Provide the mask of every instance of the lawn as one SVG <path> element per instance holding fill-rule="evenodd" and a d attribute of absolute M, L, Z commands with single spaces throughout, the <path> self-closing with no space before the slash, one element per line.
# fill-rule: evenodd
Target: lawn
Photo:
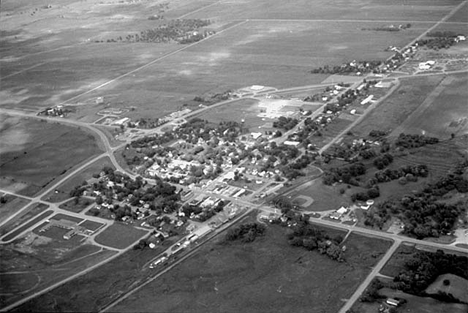
<path fill-rule="evenodd" d="M 344 303 L 342 300 L 350 296 L 388 247 L 389 243 L 365 237 L 355 236 L 349 237 L 347 242 L 346 263 L 338 263 L 316 252 L 311 252 L 288 245 L 285 236 L 286 229 L 279 226 L 269 226 L 265 236 L 249 244 L 235 243 L 229 244 L 211 243 L 204 247 L 194 256 L 135 293 L 111 310 L 117 312 L 289 312 L 337 312 Z"/>
<path fill-rule="evenodd" d="M 148 231 L 141 230 L 124 224 L 119 223 L 115 223 L 99 233 L 95 238 L 95 241 L 100 244 L 114 248 L 119 249 L 124 249 L 137 242 L 141 238 L 148 234 Z"/>
<path fill-rule="evenodd" d="M 23 195 L 32 196 L 44 188 L 56 179 L 78 164 L 97 154 L 100 150 L 93 135 L 74 127 L 63 126 L 57 123 L 19 118 L 6 115 L 0 115 L 0 120 L 2 127 L 0 134 L 1 149 L 0 158 L 0 169 L 1 173 L 0 187 L 17 192 Z M 13 186 L 19 182 L 21 186 L 18 190 Z"/>
<path fill-rule="evenodd" d="M 4 203 L 0 202 L 0 222 L 1 222 L 7 219 L 7 218 L 21 209 L 31 201 L 20 197 L 18 197 L 13 195 L 5 194 L 3 197 L 6 202 Z"/>

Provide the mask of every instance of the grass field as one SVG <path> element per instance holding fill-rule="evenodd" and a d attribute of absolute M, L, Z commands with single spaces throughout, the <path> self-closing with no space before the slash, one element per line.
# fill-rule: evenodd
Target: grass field
<path fill-rule="evenodd" d="M 77 223 L 79 223 L 84 220 L 80 218 L 79 218 L 64 214 L 59 213 L 50 218 L 56 220 L 61 220 L 63 219 L 71 221 Z"/>
<path fill-rule="evenodd" d="M 402 305 L 399 309 L 401 312 L 424 313 L 464 313 L 468 310 L 468 305 L 455 303 L 446 303 L 427 297 L 420 297 L 405 293 L 398 290 L 394 290 L 386 288 L 379 290 L 379 294 L 389 298 L 393 298 L 397 297 L 406 299 L 408 302 Z M 370 303 L 356 302 L 353 308 L 356 312 L 365 313 L 372 313 L 377 312 L 380 305 L 379 302 Z"/>
<path fill-rule="evenodd" d="M 76 199 L 72 199 L 60 205 L 59 208 L 76 213 L 79 213 L 89 206 L 94 203 L 94 201 L 90 199 L 82 197 L 80 197 L 77 203 L 75 203 Z"/>
<path fill-rule="evenodd" d="M 43 198 L 43 200 L 55 203 L 56 202 L 60 202 L 70 198 L 69 192 L 77 186 L 82 184 L 86 180 L 92 178 L 92 175 L 100 172 L 104 166 L 109 166 L 114 168 L 111 161 L 107 156 L 98 160 L 79 173 L 75 175 L 71 178 L 67 180 L 53 191 L 47 194 Z"/>
<path fill-rule="evenodd" d="M 77 273 L 88 268 L 98 262 L 106 259 L 115 253 L 92 245 L 78 245 L 74 242 L 65 242 L 65 240 L 53 240 L 47 237 L 38 236 L 33 233 L 29 238 L 23 239 L 10 245 L 4 245 L 0 246 L 0 252 L 2 256 L 0 260 L 1 269 L 0 274 L 0 278 L 2 282 L 2 290 L 9 290 L 10 292 L 0 294 L 0 308 L 4 307 Z"/>
<path fill-rule="evenodd" d="M 305 211 L 313 211 L 318 212 L 332 210 L 336 210 L 342 206 L 346 206 L 350 204 L 349 198 L 345 196 L 341 196 L 339 192 L 339 188 L 334 186 L 328 186 L 323 184 L 321 179 L 317 179 L 312 181 L 305 186 L 299 190 L 289 195 L 291 196 L 291 200 L 296 201 L 294 200 L 304 199 L 301 197 L 309 197 L 313 199 L 313 204 L 301 208 Z"/>
<path fill-rule="evenodd" d="M 159 279 L 134 294 L 111 310 L 118 312 L 285 312 L 336 312 L 344 304 L 341 300 L 349 296 L 384 252 L 389 245 L 379 240 L 356 236 L 349 237 L 347 242 L 346 263 L 335 262 L 320 254 L 289 246 L 285 237 L 285 229 L 278 226 L 272 226 L 267 229 L 265 236 L 250 244 L 235 243 L 231 244 L 211 243 L 203 248 L 193 257 L 164 275 Z M 375 258 L 370 256 L 375 252 Z"/>
<path fill-rule="evenodd" d="M 21 213 L 0 227 L 0 236 L 3 236 L 17 227 L 22 224 L 43 212 L 48 208 L 48 206 L 43 204 L 36 204 L 31 206 Z"/>
<path fill-rule="evenodd" d="M 402 269 L 404 269 L 404 263 L 415 253 L 419 250 L 430 251 L 437 252 L 434 250 L 429 250 L 425 247 L 421 247 L 407 244 L 401 244 L 391 258 L 380 272 L 382 274 L 386 276 L 392 277 L 397 276 Z M 461 255 L 467 255 L 465 254 L 448 250 L 444 250 L 445 253 Z"/>
<path fill-rule="evenodd" d="M 17 228 L 12 232 L 8 234 L 3 239 L 2 237 L 2 241 L 6 242 L 11 240 L 13 239 L 27 229 L 37 223 L 49 216 L 54 212 L 52 210 L 48 210 L 39 215 Z"/>
<path fill-rule="evenodd" d="M 134 228 L 134 227 L 119 223 L 115 223 L 107 228 L 101 232 L 95 237 L 95 241 L 100 244 L 114 248 L 120 249 L 124 249 L 133 244 L 141 238 L 146 234 L 148 234 L 148 231 L 146 231 Z"/>
<path fill-rule="evenodd" d="M 31 201 L 23 198 L 10 195 L 8 195 L 8 194 L 3 196 L 6 201 L 6 203 L 0 203 L 0 222 L 4 221 L 6 219 L 17 211 L 21 209 Z"/>
<path fill-rule="evenodd" d="M 444 292 L 453 295 L 457 299 L 458 299 L 464 303 L 468 303 L 468 295 L 466 292 L 468 289 L 468 280 L 458 276 L 451 274 L 445 274 L 439 276 L 426 290 L 427 293 L 432 294 L 436 294 L 440 292 Z M 444 285 L 444 280 L 448 280 L 450 283 L 448 286 Z"/>
<path fill-rule="evenodd" d="M 94 231 L 105 225 L 100 223 L 88 220 L 87 220 L 82 223 L 79 225 L 89 230 Z"/>
<path fill-rule="evenodd" d="M 0 182 L 0 187 L 28 196 L 34 195 L 49 184 L 57 177 L 65 173 L 76 165 L 96 154 L 100 151 L 93 136 L 79 129 L 48 122 L 19 118 L 1 114 L 0 119 L 2 127 L 0 133 L 1 150 L 0 157 L 1 161 L 0 166 L 1 175 Z M 14 188 L 15 183 L 20 183 L 23 187 L 18 190 Z"/>
<path fill-rule="evenodd" d="M 18 307 L 15 312 L 48 312 L 60 310 L 74 312 L 96 312 L 108 302 L 121 296 L 122 292 L 130 289 L 133 283 L 138 280 L 146 278 L 154 273 L 146 268 L 142 269 L 143 265 L 164 251 L 169 246 L 175 242 L 178 238 L 172 238 L 165 241 L 155 249 L 135 250 L 130 250 L 117 258 L 103 265 L 96 270 L 82 276 L 28 302 Z"/>

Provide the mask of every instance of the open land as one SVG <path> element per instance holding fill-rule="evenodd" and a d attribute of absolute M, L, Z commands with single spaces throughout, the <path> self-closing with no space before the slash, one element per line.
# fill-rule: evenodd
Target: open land
<path fill-rule="evenodd" d="M 0 235 L 2 236 L 8 233 L 34 217 L 45 211 L 48 207 L 47 205 L 43 204 L 31 204 L 27 209 L 4 224 L 0 227 Z"/>
<path fill-rule="evenodd" d="M 142 269 L 144 265 L 175 242 L 171 239 L 166 241 L 156 249 L 134 250 L 129 250 L 128 252 L 101 266 L 98 271 L 94 271 L 86 274 L 51 291 L 32 300 L 17 308 L 16 312 L 48 312 L 60 310 L 66 310 L 74 312 L 84 312 L 97 311 L 111 300 L 118 298 L 127 290 L 131 290 L 134 283 L 144 279 L 153 274 L 146 268 Z"/>
<path fill-rule="evenodd" d="M 283 312 L 291 309 L 297 312 L 336 312 L 342 305 L 341 300 L 349 296 L 389 246 L 385 241 L 352 235 L 345 242 L 347 249 L 345 263 L 337 263 L 316 252 L 311 252 L 289 246 L 285 237 L 285 229 L 277 226 L 272 226 L 267 229 L 265 237 L 256 239 L 252 244 L 224 244 L 220 241 L 204 246 L 197 255 L 162 276 L 160 280 L 156 281 L 112 309 L 118 312 L 139 312 L 143 311 L 162 312 L 216 312 L 228 310 L 241 310 L 245 312 Z"/>
<path fill-rule="evenodd" d="M 22 208 L 30 202 L 29 200 L 19 197 L 7 194 L 3 196 L 4 198 L 5 203 L 0 203 L 0 221 L 4 220 L 16 212 L 17 210 Z"/>
<path fill-rule="evenodd" d="M 389 47 L 403 47 L 429 29 L 466 33 L 468 4 L 463 0 L 444 0 L 425 3 L 418 0 L 315 1 L 244 0 L 240 1 L 178 0 L 162 3 L 150 1 L 48 0 L 2 2 L 0 38 L 0 74 L 2 78 L 0 110 L 13 113 L 0 115 L 0 188 L 32 199 L 9 198 L 0 207 L 5 219 L 23 206 L 23 211 L 0 227 L 5 242 L 28 230 L 24 236 L 1 246 L 0 308 L 13 305 L 15 311 L 98 311 L 121 299 L 111 311 L 203 311 L 334 312 L 355 301 L 354 290 L 360 291 L 375 275 L 371 270 L 388 250 L 380 265 L 391 256 L 390 242 L 351 233 L 345 240 L 345 262 L 336 262 L 321 254 L 289 245 L 285 236 L 289 228 L 269 225 L 266 234 L 249 244 L 227 243 L 218 234 L 202 245 L 193 242 L 190 258 L 174 262 L 175 266 L 144 288 L 129 294 L 157 273 L 147 267 L 182 236 L 171 237 L 150 249 L 145 238 L 153 228 L 164 236 L 163 224 L 171 230 L 177 222 L 187 223 L 178 216 L 180 203 L 170 184 L 153 189 L 140 188 L 141 181 L 154 183 L 155 174 L 137 182 L 132 168 L 146 176 L 148 167 L 174 174 L 158 167 L 177 157 L 176 175 L 188 175 L 180 156 L 186 152 L 191 161 L 191 149 L 174 154 L 158 143 L 136 148 L 114 136 L 127 126 L 113 127 L 94 124 L 97 120 L 127 118 L 160 118 L 181 109 L 202 110 L 188 114 L 207 120 L 206 128 L 223 121 L 244 121 L 243 127 L 233 126 L 227 133 L 245 136 L 244 131 L 272 131 L 275 118 L 289 114 L 301 120 L 296 130 L 306 125 L 301 110 L 311 110 L 315 120 L 324 101 L 305 102 L 287 97 L 304 97 L 323 92 L 326 86 L 344 81 L 356 87 L 364 77 L 360 75 L 312 74 L 310 70 L 325 66 L 337 66 L 354 61 L 383 61 L 396 54 Z M 306 137 L 312 145 L 299 146 L 299 156 L 305 156 L 305 167 L 298 163 L 301 178 L 283 179 L 285 154 L 275 149 L 278 160 L 267 152 L 274 148 L 261 146 L 257 160 L 266 171 L 252 161 L 243 177 L 230 184 L 249 189 L 242 197 L 212 193 L 218 170 L 237 174 L 243 164 L 233 161 L 242 153 L 235 142 L 217 146 L 231 150 L 232 158 L 217 152 L 216 168 L 204 151 L 200 168 L 188 167 L 197 177 L 189 188 L 205 204 L 221 199 L 253 208 L 270 190 L 273 197 L 283 184 L 293 185 L 285 195 L 305 213 L 333 210 L 351 204 L 351 193 L 366 189 L 343 184 L 323 185 L 321 178 L 305 182 L 320 169 L 308 166 L 317 156 L 314 149 L 368 136 L 370 130 L 386 130 L 393 139 L 401 132 L 439 136 L 440 143 L 398 152 L 388 169 L 396 169 L 404 165 L 427 164 L 430 176 L 403 186 L 394 181 L 382 183 L 379 202 L 422 188 L 426 183 L 444 175 L 463 159 L 468 145 L 468 123 L 465 112 L 468 43 L 461 42 L 451 48 L 435 51 L 421 48 L 405 66 L 414 68 L 420 61 L 437 60 L 435 68 L 406 78 L 405 68 L 390 75 L 399 87 L 381 103 L 359 106 L 361 94 L 343 113 L 326 113 L 319 135 Z M 175 19 L 209 19 L 209 25 L 198 30 L 207 36 L 186 45 L 172 39 L 164 43 L 132 42 L 119 39 L 159 27 Z M 84 183 L 106 165 L 129 175 L 124 180 L 113 173 L 99 176 L 99 191 L 108 206 L 99 209 L 109 218 L 128 221 L 111 223 L 82 213 L 88 196 L 70 200 L 70 191 L 80 184 L 88 191 L 98 191 Z M 244 98 L 206 108 L 196 98 L 214 99 L 227 91 L 247 90 L 252 85 L 268 86 L 268 90 L 257 94 L 252 87 Z M 464 306 L 431 302 L 413 296 L 405 308 L 426 313 L 433 307 L 441 312 L 467 310 Z M 81 224 L 89 232 L 65 238 L 70 229 L 36 224 L 54 213 L 53 222 L 63 219 Z M 59 105 L 67 113 L 53 120 L 16 117 Z M 185 134 L 204 149 L 213 135 L 226 139 L 213 130 L 202 135 L 203 128 Z M 387 275 L 401 267 L 407 246 L 403 244 L 381 273 Z M 176 121 L 156 130 L 133 130 L 139 134 L 177 133 Z M 352 226 L 336 223 L 338 229 L 325 229 L 331 236 L 342 234 Z M 227 211 L 213 217 L 229 227 L 232 216 Z M 325 162 L 315 162 L 325 170 L 347 160 Z M 376 31 L 379 27 L 410 25 L 397 31 Z M 377 99 L 387 95 L 388 89 L 372 90 Z M 38 193 L 63 176 L 60 186 Z M 384 232 L 381 237 L 396 239 L 394 249 L 402 238 Z M 127 163 L 121 152 L 128 150 L 134 164 Z M 160 205 L 163 192 L 174 201 Z M 262 109 L 281 107 L 270 117 Z M 264 198 L 265 212 L 277 212 Z M 377 311 L 377 306 L 362 306 L 365 312 Z M 369 179 L 377 170 L 371 169 L 361 179 Z M 440 75 L 442 71 L 458 70 L 458 74 Z M 386 298 L 396 296 L 392 290 L 384 290 Z M 138 220 L 149 229 L 130 225 Z M 89 160 L 105 149 L 93 165 Z M 80 172 L 65 176 L 79 164 Z M 204 207 L 198 216 L 214 212 Z M 181 191 L 186 183 L 175 179 Z M 332 86 L 332 91 L 339 95 L 340 86 Z M 189 223 L 203 229 L 203 222 Z M 360 228 L 360 232 L 372 234 L 368 229 Z M 276 143 L 290 138 L 285 134 Z M 346 138 L 339 138 L 346 128 Z M 326 225 L 330 220 L 316 220 Z"/>
<path fill-rule="evenodd" d="M 75 175 L 69 179 L 49 193 L 43 197 L 43 200 L 48 201 L 53 203 L 62 201 L 66 200 L 70 198 L 70 191 L 78 185 L 80 185 L 82 182 L 92 178 L 93 174 L 99 173 L 102 168 L 106 166 L 114 167 L 113 166 L 109 158 L 106 157 L 98 160 L 79 173 Z"/>
<path fill-rule="evenodd" d="M 98 153 L 100 150 L 95 142 L 94 136 L 78 129 L 56 124 L 28 119 L 23 119 L 6 115 L 1 115 L 2 127 L 0 134 L 0 141 L 2 145 L 1 162 L 0 167 L 2 174 L 0 181 L 0 187 L 22 194 L 30 196 L 35 194 L 52 182 L 56 178 L 83 161 Z"/>
<path fill-rule="evenodd" d="M 2 287 L 4 291 L 0 296 L 0 302 L 3 307 L 21 299 L 84 270 L 96 263 L 104 260 L 116 253 L 96 246 L 80 243 L 81 236 L 75 236 L 69 242 L 62 238 L 64 230 L 53 226 L 50 230 L 45 233 L 34 232 L 30 233 L 25 237 L 17 240 L 10 244 L 1 246 L 1 270 Z"/>

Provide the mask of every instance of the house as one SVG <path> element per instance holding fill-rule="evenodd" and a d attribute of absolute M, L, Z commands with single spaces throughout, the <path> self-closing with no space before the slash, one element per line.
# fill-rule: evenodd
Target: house
<path fill-rule="evenodd" d="M 297 147 L 299 144 L 300 146 L 300 142 L 295 141 L 291 141 L 288 140 L 284 141 L 284 145 L 288 146 Z"/>
<path fill-rule="evenodd" d="M 361 103 L 361 105 L 364 105 L 372 101 L 372 100 L 374 96 L 372 95 L 370 95 L 364 99 Z"/>
<path fill-rule="evenodd" d="M 387 304 L 390 305 L 394 306 L 396 307 L 400 305 L 400 301 L 396 299 L 392 298 L 388 298 L 386 301 Z"/>
<path fill-rule="evenodd" d="M 337 213 L 341 215 L 346 214 L 348 211 L 348 209 L 342 206 L 341 208 L 337 210 Z"/>

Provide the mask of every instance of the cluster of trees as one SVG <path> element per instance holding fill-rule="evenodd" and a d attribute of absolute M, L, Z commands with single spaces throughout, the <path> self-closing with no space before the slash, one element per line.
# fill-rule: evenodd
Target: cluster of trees
<path fill-rule="evenodd" d="M 441 235 L 445 235 L 451 232 L 455 224 L 466 210 L 465 204 L 461 203 L 453 204 L 447 204 L 438 202 L 431 197 L 419 197 L 415 195 L 408 195 L 403 197 L 400 201 L 394 201 L 390 200 L 382 203 L 365 213 L 365 224 L 369 226 L 376 226 L 380 228 L 393 216 L 397 216 L 404 224 L 404 228 L 403 233 L 416 238 L 421 239 L 429 237 L 438 237 Z"/>
<path fill-rule="evenodd" d="M 308 137 L 312 134 L 313 134 L 317 131 L 318 131 L 319 127 L 318 123 L 313 120 L 312 118 L 308 117 L 304 120 L 304 122 L 303 127 L 292 135 L 289 136 L 293 137 L 294 135 L 295 140 L 301 142 L 303 142 L 306 147 L 306 145 L 304 141 L 308 140 Z"/>
<path fill-rule="evenodd" d="M 468 181 L 463 177 L 462 173 L 455 173 L 448 174 L 448 175 L 440 179 L 436 182 L 428 185 L 427 187 L 423 189 L 423 193 L 434 196 L 442 196 L 446 194 L 451 191 L 455 190 L 461 193 L 468 193 Z"/>
<path fill-rule="evenodd" d="M 385 154 L 375 159 L 374 160 L 373 164 L 377 167 L 377 169 L 381 170 L 383 169 L 393 162 L 393 157 L 391 154 L 387 153 L 385 153 Z"/>
<path fill-rule="evenodd" d="M 353 202 L 358 201 L 366 201 L 370 199 L 374 199 L 380 196 L 380 192 L 378 186 L 376 185 L 364 192 L 359 192 L 352 195 L 351 194 L 351 199 Z"/>
<path fill-rule="evenodd" d="M 289 244 L 293 246 L 302 247 L 310 251 L 317 250 L 322 254 L 329 256 L 332 260 L 336 260 L 340 262 L 344 261 L 344 249 L 339 246 L 344 238 L 340 235 L 332 238 L 323 231 L 312 226 L 305 221 L 300 221 L 287 236 Z"/>
<path fill-rule="evenodd" d="M 289 165 L 292 169 L 299 170 L 305 168 L 315 160 L 316 156 L 311 154 L 304 154 L 293 163 Z"/>
<path fill-rule="evenodd" d="M 214 104 L 214 103 L 227 100 L 231 98 L 232 94 L 232 90 L 228 90 L 222 93 L 218 93 L 207 97 L 199 96 L 195 96 L 193 100 L 197 102 L 204 103 L 202 104 L 209 105 Z"/>
<path fill-rule="evenodd" d="M 359 73 L 357 72 L 364 73 L 368 73 L 379 67 L 382 63 L 382 61 L 355 61 L 350 63 L 346 63 L 339 66 L 332 66 L 326 65 L 323 67 L 316 68 L 311 70 L 311 73 L 316 74 L 344 74 Z"/>
<path fill-rule="evenodd" d="M 107 182 L 103 179 L 90 185 L 91 190 L 100 192 L 102 194 L 96 197 L 95 202 L 99 205 L 104 203 L 113 204 L 110 210 L 115 214 L 116 221 L 125 216 L 135 217 L 135 214 L 130 207 L 141 205 L 141 200 L 145 203 L 149 204 L 149 209 L 161 213 L 163 212 L 170 213 L 174 211 L 178 208 L 178 203 L 180 196 L 176 191 L 176 187 L 159 179 L 155 179 L 155 185 L 149 185 L 139 176 L 134 180 L 127 176 L 116 172 L 111 167 L 104 167 L 103 171 L 109 182 L 113 182 L 115 186 L 109 186 Z M 126 199 L 128 204 L 123 205 L 118 203 L 114 204 L 114 197 L 119 203 Z"/>
<path fill-rule="evenodd" d="M 387 136 L 388 132 L 387 131 L 377 130 L 371 130 L 369 133 L 369 137 L 376 138 L 381 138 Z"/>
<path fill-rule="evenodd" d="M 383 283 L 377 278 L 375 278 L 362 294 L 360 298 L 358 299 L 362 302 L 367 302 L 371 303 L 381 299 L 387 298 L 386 297 L 379 294 L 379 290 L 385 287 Z"/>
<path fill-rule="evenodd" d="M 191 217 L 193 213 L 195 215 L 197 220 L 203 222 L 209 219 L 224 209 L 225 203 L 224 201 L 220 201 L 216 206 L 209 208 L 203 208 L 199 206 L 189 205 L 191 204 L 185 204 L 181 209 L 181 210 L 185 215 L 187 217 Z"/>
<path fill-rule="evenodd" d="M 213 32 L 207 32 L 199 33 L 195 31 L 200 28 L 205 27 L 211 24 L 210 20 L 192 19 L 179 19 L 175 20 L 172 20 L 165 24 L 159 26 L 155 28 L 146 30 L 136 34 L 132 34 L 128 35 L 124 38 L 121 36 L 115 39 L 108 39 L 107 42 L 133 42 L 156 43 L 165 43 L 173 41 L 177 41 L 181 43 L 190 43 L 186 40 L 193 40 L 198 37 L 203 36 L 197 40 L 199 40 L 212 33 Z"/>
<path fill-rule="evenodd" d="M 281 116 L 281 117 L 278 118 L 278 120 L 273 122 L 273 127 L 278 128 L 289 130 L 293 128 L 297 125 L 299 121 L 298 120 L 294 118 Z"/>
<path fill-rule="evenodd" d="M 239 240 L 244 243 L 248 243 L 252 242 L 259 236 L 263 236 L 266 230 L 265 226 L 259 223 L 246 223 L 234 228 L 229 229 L 225 236 L 226 241 L 234 241 Z"/>
<path fill-rule="evenodd" d="M 401 24 L 397 26 L 393 25 L 376 27 L 374 28 L 362 28 L 362 30 L 382 31 L 386 31 L 393 32 L 402 30 L 410 28 L 412 25 L 409 23 L 405 24 Z"/>
<path fill-rule="evenodd" d="M 333 168 L 324 172 L 323 179 L 323 183 L 327 185 L 332 185 L 333 183 L 342 181 L 343 183 L 355 185 L 359 185 L 354 178 L 365 174 L 366 169 L 363 163 L 358 162 L 350 165 L 338 168 Z"/>
<path fill-rule="evenodd" d="M 396 170 L 392 170 L 388 169 L 381 171 L 375 173 L 375 178 L 368 181 L 368 186 L 374 185 L 378 183 L 388 182 L 396 179 L 400 179 L 404 178 L 404 181 L 400 181 L 401 184 L 405 184 L 407 182 L 413 182 L 417 181 L 418 177 L 427 177 L 429 172 L 428 166 L 424 165 L 416 165 L 412 166 L 409 165 L 401 167 Z"/>
<path fill-rule="evenodd" d="M 419 251 L 415 253 L 405 262 L 403 270 L 394 278 L 395 286 L 396 288 L 405 292 L 421 296 L 427 296 L 425 289 L 441 275 L 446 274 L 453 274 L 468 280 L 468 258 L 464 256 L 444 253 L 442 250 L 438 250 L 434 253 L 423 251 Z"/>
<path fill-rule="evenodd" d="M 458 34 L 452 31 L 447 31 L 448 30 L 444 31 L 433 31 L 429 32 L 426 36 L 431 37 L 457 37 L 458 35 Z"/>
<path fill-rule="evenodd" d="M 443 49 L 447 49 L 449 48 L 457 42 L 455 37 L 435 37 L 433 38 L 429 38 L 421 39 L 416 42 L 420 47 L 426 46 L 427 48 L 435 50 Z"/>
<path fill-rule="evenodd" d="M 439 141 L 439 139 L 435 137 L 430 137 L 422 135 L 412 134 L 407 134 L 401 133 L 395 142 L 395 145 L 400 147 L 407 148 L 416 148 L 424 146 L 430 144 L 437 144 Z"/>
<path fill-rule="evenodd" d="M 170 132 L 164 132 L 166 133 L 149 136 L 146 136 L 135 140 L 131 142 L 131 143 L 127 148 L 131 147 L 135 149 L 138 148 L 144 148 L 150 146 L 161 145 L 169 142 L 175 139 L 174 133 Z"/>

